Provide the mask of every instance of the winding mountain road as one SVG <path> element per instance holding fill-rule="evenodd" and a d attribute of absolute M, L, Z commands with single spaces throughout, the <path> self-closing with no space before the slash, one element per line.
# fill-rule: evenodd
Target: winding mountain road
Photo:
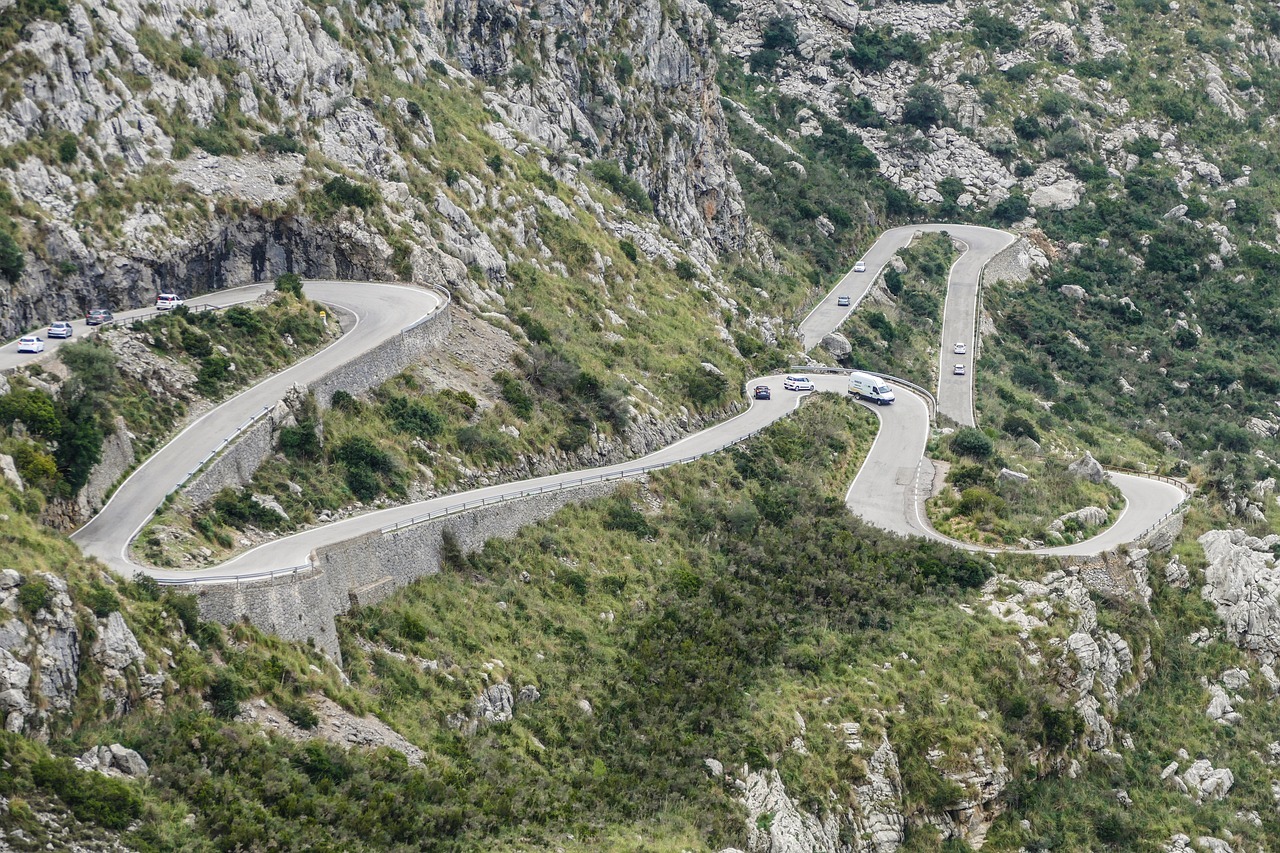
<path fill-rule="evenodd" d="M 129 543 L 169 493 L 180 486 L 206 453 L 254 413 L 279 400 L 293 383 L 308 383 L 337 366 L 369 352 L 399 333 L 403 327 L 444 307 L 439 294 L 411 286 L 314 280 L 304 285 L 309 298 L 344 309 L 357 319 L 353 327 L 326 349 L 221 404 L 197 420 L 137 468 L 98 515 L 71 537 L 85 550 L 125 577 L 141 572 L 163 581 L 217 582 L 304 566 L 318 547 L 407 522 L 466 503 L 491 502 L 581 481 L 627 475 L 689 460 L 743 440 L 794 410 L 803 395 L 783 390 L 781 374 L 750 381 L 749 385 L 770 384 L 775 396 L 770 402 L 751 399 L 744 413 L 627 463 L 492 486 L 368 513 L 273 540 L 221 564 L 192 572 L 158 569 L 134 563 L 128 554 Z M 973 424 L 973 364 L 976 300 L 982 269 L 1013 240 L 1012 235 L 992 229 L 962 225 L 921 225 L 886 230 L 862 259 L 866 272 L 846 274 L 799 326 L 807 351 L 836 329 L 863 299 L 888 260 L 920 231 L 947 232 L 968 247 L 951 269 L 942 333 L 937 400 L 938 413 L 961 424 Z M 899 387 L 895 405 L 872 408 L 881 419 L 881 430 L 845 497 L 850 510 L 878 527 L 904 535 L 922 536 L 971 550 L 989 550 L 945 538 L 932 529 L 925 518 L 920 491 L 925 448 L 931 425 L 929 406 L 923 397 Z M 1126 496 L 1126 508 L 1114 526 L 1087 541 L 1033 552 L 1048 555 L 1093 555 L 1133 540 L 1180 504 L 1186 495 L 1179 487 L 1143 477 L 1112 473 L 1112 480 Z M 814 375 L 816 390 L 846 394 L 845 375 Z M 242 301 L 247 288 L 210 295 L 202 302 Z M 948 366 L 961 361 L 969 368 L 965 377 L 953 377 Z M 956 357 L 950 353 L 955 342 L 965 342 L 969 355 Z M 850 296 L 851 306 L 837 306 L 841 295 Z"/>

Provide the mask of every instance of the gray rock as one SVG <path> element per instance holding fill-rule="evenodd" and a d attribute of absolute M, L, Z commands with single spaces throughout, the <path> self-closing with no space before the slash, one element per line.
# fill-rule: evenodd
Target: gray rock
<path fill-rule="evenodd" d="M 521 687 L 515 700 L 520 703 L 532 703 L 538 701 L 541 697 L 540 691 L 535 685 L 529 684 Z"/>
<path fill-rule="evenodd" d="M 1059 292 L 1071 299 L 1082 301 L 1088 298 L 1088 295 L 1084 288 L 1078 285 L 1068 285 L 1059 286 Z"/>
<path fill-rule="evenodd" d="M 837 332 L 833 332 L 824 336 L 821 341 L 820 346 L 832 355 L 838 359 L 847 356 L 852 353 L 852 345 L 846 337 Z"/>
<path fill-rule="evenodd" d="M 1255 656 L 1260 662 L 1274 667 L 1280 652 L 1280 572 L 1276 572 L 1275 559 L 1271 550 L 1280 538 L 1274 535 L 1261 539 L 1247 536 L 1243 530 L 1216 530 L 1205 533 L 1198 540 L 1204 550 L 1206 561 L 1201 596 L 1211 604 L 1223 623 L 1227 639 Z"/>
<path fill-rule="evenodd" d="M 1165 568 L 1165 580 L 1169 585 L 1179 589 L 1187 589 L 1191 586 L 1190 572 L 1189 568 L 1182 563 L 1176 555 L 1171 557 Z"/>
<path fill-rule="evenodd" d="M 12 485 L 20 492 L 25 491 L 25 485 L 16 467 L 13 457 L 5 454 L 0 454 L 0 476 Z"/>
<path fill-rule="evenodd" d="M 1108 519 L 1107 512 L 1099 507 L 1089 506 L 1063 515 L 1051 522 L 1047 529 L 1051 532 L 1061 534 L 1065 531 L 1068 524 L 1074 523 L 1082 529 L 1089 529 L 1097 527 L 1106 523 Z"/>
<path fill-rule="evenodd" d="M 148 765 L 136 751 L 116 743 L 109 746 L 100 746 L 89 750 L 74 761 L 78 769 L 90 771 L 113 777 L 146 778 L 149 773 Z"/>
<path fill-rule="evenodd" d="M 1230 698 L 1224 689 L 1218 685 L 1211 685 L 1209 689 L 1210 701 L 1205 713 L 1211 720 L 1224 725 L 1235 725 L 1241 721 L 1241 716 L 1232 706 Z"/>
<path fill-rule="evenodd" d="M 1011 482 L 1020 484 L 1028 482 L 1030 478 L 1029 475 L 1006 468 L 1002 468 L 998 475 L 997 479 L 1003 481 Z"/>
<path fill-rule="evenodd" d="M 504 682 L 492 685 L 479 695 L 472 703 L 472 717 L 490 723 L 497 723 L 510 721 L 513 717 L 514 705 L 514 698 L 510 686 Z"/>
<path fill-rule="evenodd" d="M 1099 485 L 1106 480 L 1106 472 L 1102 465 L 1092 456 L 1091 452 L 1086 451 L 1085 455 L 1069 465 L 1067 470 L 1071 475 L 1088 480 Z"/>
<path fill-rule="evenodd" d="M 263 494 L 252 494 L 251 501 L 260 507 L 279 516 L 285 520 L 289 520 L 289 516 L 282 506 L 276 499 L 271 496 Z"/>

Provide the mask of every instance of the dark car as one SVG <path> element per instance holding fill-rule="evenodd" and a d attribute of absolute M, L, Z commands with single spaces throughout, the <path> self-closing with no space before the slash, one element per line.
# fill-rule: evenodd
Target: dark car
<path fill-rule="evenodd" d="M 115 318 L 109 309 L 92 309 L 86 316 L 86 324 L 92 326 L 111 322 Z"/>
<path fill-rule="evenodd" d="M 766 400 L 771 399 L 771 392 L 768 386 L 761 385 L 755 387 L 753 395 L 755 399 Z"/>

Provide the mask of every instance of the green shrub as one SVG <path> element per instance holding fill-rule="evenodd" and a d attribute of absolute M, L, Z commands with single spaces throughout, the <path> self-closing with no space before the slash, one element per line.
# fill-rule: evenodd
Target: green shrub
<path fill-rule="evenodd" d="M 333 458 L 345 467 L 348 487 L 356 498 L 366 502 L 374 499 L 386 489 L 389 479 L 399 473 L 393 457 L 367 437 L 358 435 L 345 439 L 334 448 Z"/>
<path fill-rule="evenodd" d="M 370 209 L 381 202 L 381 195 L 375 188 L 362 184 L 355 183 L 342 176 L 335 176 L 324 184 L 323 191 L 330 199 L 341 205 L 354 207 L 364 210 Z"/>
<path fill-rule="evenodd" d="M 31 767 L 32 780 L 39 786 L 52 790 L 68 807 L 79 820 L 113 830 L 123 830 L 142 814 L 142 800 L 140 794 L 127 782 L 109 778 L 97 773 L 78 770 L 70 760 L 48 757 L 39 759 Z"/>
<path fill-rule="evenodd" d="M 54 438 L 59 435 L 62 429 L 62 423 L 53 399 L 43 391 L 21 387 L 14 387 L 8 394 L 0 395 L 0 425 L 7 427 L 15 421 L 21 422 L 31 433 L 44 438 Z"/>
<path fill-rule="evenodd" d="M 510 405 L 517 416 L 525 420 L 532 416 L 534 409 L 534 401 L 523 385 L 516 377 L 505 371 L 500 371 L 493 376 L 494 381 L 499 385 L 503 399 Z"/>
<path fill-rule="evenodd" d="M 300 276 L 292 272 L 279 275 L 275 281 L 275 287 L 276 291 L 290 295 L 299 300 L 303 299 L 303 282 Z"/>
<path fill-rule="evenodd" d="M 340 389 L 334 391 L 331 396 L 331 406 L 336 410 L 351 414 L 356 414 L 360 412 L 362 406 L 359 400 L 349 393 Z"/>
<path fill-rule="evenodd" d="M 766 21 L 762 29 L 762 47 L 767 50 L 773 50 L 791 53 L 795 53 L 798 47 L 797 33 L 794 18 L 787 16 L 775 16 Z"/>
<path fill-rule="evenodd" d="M 1012 413 L 1005 416 L 1002 426 L 1003 431 L 1014 437 L 1025 437 L 1037 442 L 1041 439 L 1039 432 L 1033 423 L 1026 416 Z"/>
<path fill-rule="evenodd" d="M 458 430 L 456 437 L 459 448 L 469 455 L 491 464 L 506 464 L 512 462 L 515 457 L 507 436 L 490 428 L 479 426 L 467 426 Z"/>
<path fill-rule="evenodd" d="M 101 584 L 95 582 L 91 587 L 84 602 L 93 612 L 96 617 L 102 618 L 119 609 L 120 605 L 119 598 L 113 590 Z"/>
<path fill-rule="evenodd" d="M 315 459 L 320 455 L 321 449 L 317 422 L 313 420 L 306 420 L 294 426 L 281 428 L 279 438 L 279 445 L 282 452 L 288 457 L 294 459 Z"/>
<path fill-rule="evenodd" d="M 1084 720 L 1074 708 L 1058 708 L 1049 704 L 1041 705 L 1039 713 L 1043 743 L 1051 750 L 1060 751 L 1072 745 L 1078 737 L 1084 733 Z"/>
<path fill-rule="evenodd" d="M 994 451 L 994 444 L 990 438 L 980 430 L 972 427 L 962 427 L 951 436 L 951 449 L 958 454 L 983 459 L 990 457 Z"/>
<path fill-rule="evenodd" d="M 61 163 L 69 164 L 75 161 L 79 154 L 78 139 L 75 134 L 68 133 L 64 135 L 59 142 L 58 149 L 58 156 Z"/>
<path fill-rule="evenodd" d="M 902 122 L 919 128 L 923 130 L 946 121 L 949 116 L 941 91 L 935 87 L 922 83 L 917 83 L 908 90 L 902 116 Z"/>
<path fill-rule="evenodd" d="M 619 499 L 611 502 L 608 509 L 604 525 L 607 529 L 631 533 L 638 537 L 643 538 L 654 535 L 656 532 L 642 513 L 633 507 L 629 500 Z"/>
<path fill-rule="evenodd" d="M 845 60 L 857 70 L 869 73 L 883 71 L 894 61 L 902 60 L 918 66 L 923 60 L 925 55 L 924 46 L 913 36 L 907 33 L 895 34 L 891 25 L 876 30 L 860 24 L 854 31 L 851 41 L 851 46 L 843 55 Z"/>
<path fill-rule="evenodd" d="M 9 282 L 17 282 L 25 268 L 25 256 L 12 234 L 13 224 L 7 217 L 0 220 L 0 272 Z"/>
<path fill-rule="evenodd" d="M 638 263 L 638 250 L 632 241 L 624 240 L 619 241 L 619 248 L 623 255 L 633 263 Z"/>
<path fill-rule="evenodd" d="M 625 200 L 630 207 L 642 213 L 651 213 L 653 209 L 652 200 L 639 182 L 624 173 L 618 163 L 611 160 L 596 160 L 589 165 L 588 170 L 592 176 L 603 183 Z"/>
<path fill-rule="evenodd" d="M 574 452 L 588 444 L 590 437 L 590 431 L 586 425 L 572 422 L 556 440 L 557 447 L 566 452 Z"/>
<path fill-rule="evenodd" d="M 206 691 L 206 699 L 211 703 L 215 716 L 224 719 L 232 719 L 240 713 L 240 702 L 250 696 L 250 689 L 230 668 L 222 667 L 217 672 Z"/>
<path fill-rule="evenodd" d="M 383 408 L 389 420 L 396 429 L 404 433 L 422 438 L 431 438 L 440 434 L 444 427 L 444 419 L 436 409 L 425 402 L 400 396 L 393 396 L 385 402 Z"/>
<path fill-rule="evenodd" d="M 286 704 L 282 709 L 289 721 L 299 728 L 306 730 L 314 730 L 319 722 L 318 716 L 311 706 L 301 699 Z"/>
<path fill-rule="evenodd" d="M 20 608 L 30 616 L 35 616 L 39 611 L 48 607 L 52 598 L 50 588 L 44 580 L 37 578 L 27 578 L 19 588 L 18 595 L 18 603 Z"/>
<path fill-rule="evenodd" d="M 980 465 L 956 465 L 949 470 L 946 476 L 946 481 L 962 491 L 975 486 L 989 487 L 994 481 L 993 475 Z"/>
<path fill-rule="evenodd" d="M 956 514 L 971 516 L 986 514 L 1001 516 L 1006 512 L 1007 505 L 1004 499 L 985 488 L 978 486 L 974 486 L 966 489 L 961 493 L 961 497 L 956 506 Z"/>
<path fill-rule="evenodd" d="M 725 377 L 717 373 L 713 373 L 698 365 L 684 369 L 680 375 L 681 383 L 689 400 L 700 408 L 712 407 L 721 402 L 728 392 L 729 384 Z"/>
<path fill-rule="evenodd" d="M 688 281 L 695 280 L 698 276 L 697 268 L 687 259 L 682 258 L 676 261 L 674 268 L 674 272 L 681 280 Z"/>
<path fill-rule="evenodd" d="M 265 152 L 271 154 L 306 154 L 306 146 L 291 133 L 280 134 L 270 133 L 262 136 L 258 141 L 259 147 Z"/>
<path fill-rule="evenodd" d="M 970 14 L 969 18 L 974 42 L 981 47 L 989 49 L 1007 50 L 1018 45 L 1022 38 L 1022 30 L 1015 24 L 1002 17 L 993 15 L 986 9 L 980 7 Z"/>

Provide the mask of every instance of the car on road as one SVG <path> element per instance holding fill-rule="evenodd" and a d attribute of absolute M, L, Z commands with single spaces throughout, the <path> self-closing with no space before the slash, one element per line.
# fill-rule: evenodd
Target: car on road
<path fill-rule="evenodd" d="M 71 338 L 75 334 L 71 323 L 62 321 L 52 322 L 47 332 L 48 338 Z"/>
<path fill-rule="evenodd" d="M 101 308 L 93 309 L 86 314 L 86 324 L 92 326 L 111 322 L 114 318 L 110 310 Z"/>
<path fill-rule="evenodd" d="M 768 386 L 762 385 L 754 387 L 753 395 L 755 399 L 762 400 L 771 400 L 771 392 Z"/>
<path fill-rule="evenodd" d="M 784 389 L 796 391 L 813 391 L 814 387 L 813 383 L 807 376 L 797 375 L 787 375 L 784 380 Z"/>
<path fill-rule="evenodd" d="M 954 345 L 953 352 L 956 354 L 966 354 L 967 350 L 967 347 L 965 343 L 959 342 Z"/>
<path fill-rule="evenodd" d="M 42 338 L 35 336 L 24 336 L 19 340 L 17 351 L 20 353 L 39 353 L 45 351 L 45 344 Z"/>
<path fill-rule="evenodd" d="M 159 293 L 154 307 L 158 310 L 169 310 L 182 305 L 183 301 L 177 294 L 171 293 Z"/>
<path fill-rule="evenodd" d="M 966 369 L 964 364 L 955 364 L 953 370 L 953 375 L 961 376 L 965 375 Z"/>
<path fill-rule="evenodd" d="M 838 307 L 845 307 L 850 306 L 851 302 L 851 298 L 847 295 L 843 295 L 838 297 L 837 302 Z"/>
<path fill-rule="evenodd" d="M 866 271 L 866 265 L 864 261 L 859 261 L 855 263 L 855 264 L 853 269 L 855 273 L 862 273 Z"/>

